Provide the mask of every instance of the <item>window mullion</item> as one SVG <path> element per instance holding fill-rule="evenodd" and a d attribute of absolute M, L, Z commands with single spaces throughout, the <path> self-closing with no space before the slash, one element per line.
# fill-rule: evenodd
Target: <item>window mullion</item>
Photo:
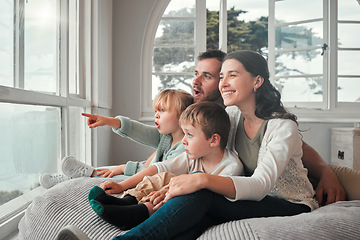
<path fill-rule="evenodd" d="M 13 85 L 14 87 L 24 89 L 24 34 L 25 29 L 24 20 L 24 13 L 25 11 L 24 0 L 15 0 L 14 3 L 14 7 L 15 11 L 14 16 L 14 45 L 15 43 L 14 50 L 14 81 Z"/>
<path fill-rule="evenodd" d="M 221 0 L 220 2 L 219 21 L 219 49 L 225 52 L 227 52 L 227 0 Z"/>
<path fill-rule="evenodd" d="M 60 31 L 59 32 L 61 40 L 59 46 L 59 59 L 58 57 L 59 65 L 59 71 L 58 75 L 60 91 L 60 95 L 66 99 L 66 106 L 62 107 L 61 112 L 62 131 L 61 132 L 61 156 L 65 156 L 69 154 L 70 145 L 69 124 L 70 126 L 69 107 L 68 101 L 69 93 L 69 85 L 68 80 L 69 74 L 68 70 L 69 70 L 68 64 L 69 56 L 68 52 L 69 44 L 69 24 L 61 23 L 59 26 Z M 65 1 L 59 1 L 60 7 L 59 6 L 60 11 L 60 15 L 58 19 L 69 19 L 69 4 L 68 0 Z"/>
<path fill-rule="evenodd" d="M 338 25 L 337 22 L 338 15 L 337 10 L 337 1 L 324 1 L 324 6 L 328 10 L 323 12 L 328 14 L 327 18 L 324 24 L 325 24 L 324 29 L 325 29 L 324 33 L 327 38 L 329 42 L 329 51 L 325 52 L 328 53 L 323 55 L 328 57 L 327 62 L 328 66 L 325 78 L 323 78 L 327 80 L 328 89 L 327 93 L 328 95 L 327 101 L 328 99 L 328 109 L 335 109 L 337 105 L 337 98 L 338 92 L 337 93 L 338 78 L 338 69 L 337 62 L 338 52 L 337 54 L 338 49 L 337 30 Z"/>
<path fill-rule="evenodd" d="M 195 49 L 195 56 L 197 56 L 200 52 L 204 52 L 206 49 L 206 0 L 197 0 L 195 9 L 196 9 L 195 31 L 195 46 L 193 46 Z"/>
<path fill-rule="evenodd" d="M 269 11 L 268 16 L 269 14 L 268 21 L 268 65 L 270 73 L 270 80 L 275 86 L 275 77 L 274 79 L 275 73 L 275 4 L 274 0 L 270 0 L 269 3 Z"/>

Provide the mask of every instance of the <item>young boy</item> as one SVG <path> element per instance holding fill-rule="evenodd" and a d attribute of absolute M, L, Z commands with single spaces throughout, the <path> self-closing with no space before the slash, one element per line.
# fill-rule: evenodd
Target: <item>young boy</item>
<path fill-rule="evenodd" d="M 158 162 L 127 179 L 119 183 L 108 181 L 101 184 L 101 188 L 96 186 L 90 190 L 88 198 L 92 208 L 101 218 L 123 230 L 129 229 L 137 225 L 145 220 L 154 212 L 154 208 L 158 208 L 157 204 L 162 204 L 165 197 L 170 179 L 176 175 L 187 174 L 194 174 L 203 172 L 211 174 L 224 176 L 235 175 L 241 175 L 243 172 L 243 165 L 235 154 L 226 149 L 227 142 L 230 126 L 230 121 L 228 116 L 224 109 L 219 105 L 215 103 L 205 102 L 201 102 L 189 106 L 181 115 L 179 121 L 181 127 L 185 135 L 182 140 L 186 151 L 170 161 Z M 122 198 L 117 198 L 106 194 L 103 189 L 110 193 L 119 193 L 125 190 Z M 128 189 L 134 187 L 134 189 Z"/>
<path fill-rule="evenodd" d="M 112 177 L 116 175 L 124 174 L 127 176 L 131 176 L 145 168 L 151 164 L 173 158 L 185 151 L 184 147 L 181 140 L 184 135 L 179 125 L 179 118 L 181 114 L 186 108 L 193 103 L 193 97 L 184 90 L 166 89 L 159 93 L 153 101 L 153 108 L 155 112 L 155 126 L 149 126 L 122 116 L 118 116 L 115 118 L 83 113 L 82 115 L 88 118 L 87 123 L 90 128 L 95 128 L 101 126 L 109 126 L 113 128 L 113 131 L 123 137 L 127 137 L 135 141 L 158 149 L 146 162 L 140 162 L 130 161 L 126 164 L 124 164 L 108 169 L 98 169 L 81 162 L 70 156 L 64 157 L 62 161 L 62 170 L 64 174 L 44 174 L 39 177 L 39 181 L 42 186 L 46 188 L 50 188 L 56 184 L 70 178 L 102 176 L 105 177 Z"/>

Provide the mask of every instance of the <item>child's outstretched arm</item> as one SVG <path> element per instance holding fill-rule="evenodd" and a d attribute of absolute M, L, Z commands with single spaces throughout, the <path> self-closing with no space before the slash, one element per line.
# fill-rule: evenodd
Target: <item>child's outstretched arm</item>
<path fill-rule="evenodd" d="M 136 186 L 139 182 L 143 180 L 144 176 L 151 176 L 157 173 L 158 173 L 158 171 L 157 167 L 153 165 L 145 169 L 119 183 L 116 183 L 112 181 L 107 181 L 100 184 L 100 187 L 104 189 L 104 191 L 108 194 L 114 194 L 119 193 L 130 188 L 132 188 Z"/>
<path fill-rule="evenodd" d="M 82 113 L 82 117 L 83 116 L 87 117 L 87 123 L 90 129 L 91 128 L 95 128 L 100 126 L 104 126 L 106 125 L 115 129 L 117 129 L 121 127 L 121 122 L 119 119 L 115 118 L 92 114 Z"/>

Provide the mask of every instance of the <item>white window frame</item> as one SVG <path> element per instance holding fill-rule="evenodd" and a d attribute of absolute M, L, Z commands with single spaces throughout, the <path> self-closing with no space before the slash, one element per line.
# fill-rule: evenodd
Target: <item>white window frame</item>
<path fill-rule="evenodd" d="M 144 36 L 144 41 L 142 51 L 142 64 L 141 79 L 142 84 L 141 105 L 141 114 L 140 121 L 149 121 L 153 119 L 154 113 L 152 107 L 152 57 L 154 45 L 155 35 L 159 24 L 162 19 L 162 16 L 166 8 L 170 2 L 170 0 L 158 0 L 155 5 L 149 18 Z M 195 54 L 194 58 L 201 52 L 206 51 L 206 0 L 195 0 L 196 5 L 195 28 Z M 181 75 L 193 76 L 195 73 L 181 73 Z M 174 18 L 178 20 L 182 18 Z M 163 18 L 166 19 L 171 19 L 169 18 Z M 196 65 L 196 58 L 195 63 Z"/>
<path fill-rule="evenodd" d="M 68 25 L 59 23 L 59 30 L 61 42 L 58 47 L 59 50 L 58 77 L 60 84 L 56 95 L 10 87 L 0 86 L 0 102 L 30 105 L 61 107 L 61 144 L 60 148 L 61 156 L 68 155 L 70 144 L 69 133 L 68 135 L 70 121 L 69 112 L 69 107 L 80 107 L 86 109 L 87 112 L 91 112 L 92 104 L 91 97 L 92 93 L 91 88 L 93 70 L 97 75 L 99 67 L 94 67 L 91 60 L 93 44 L 100 44 L 100 41 L 92 41 L 92 18 L 98 10 L 99 6 L 87 0 L 78 0 L 80 12 L 79 17 L 79 22 L 80 26 L 85 26 L 80 30 L 79 39 L 81 48 L 79 48 L 79 71 L 78 75 L 80 83 L 80 95 L 69 94 L 69 84 L 68 86 L 69 70 L 68 65 L 70 56 L 68 50 L 69 46 Z M 6 205 L 6 211 L 1 213 L 0 232 L 0 240 L 16 231 L 18 223 L 23 215 L 26 208 L 36 196 L 44 193 L 46 189 L 39 187 L 3 205 Z M 81 160 L 91 164 L 92 150 L 92 141 L 90 129 L 84 127 L 84 134 L 85 150 L 84 159 Z M 58 0 L 59 8 L 63 18 L 67 19 L 69 15 L 69 0 Z M 21 63 L 23 54 L 21 52 L 24 43 L 18 36 L 15 43 L 20 44 L 17 53 L 20 57 L 14 56 Z M 17 76 L 14 78 L 19 79 L 14 87 L 21 87 L 21 79 Z M 105 102 L 104 107 L 111 108 L 111 102 L 101 101 L 97 102 Z M 21 70 L 17 69 L 15 73 L 22 75 Z M 111 81 L 111 77 L 102 81 Z M 111 7 L 112 1 L 107 1 Z M 20 19 L 17 24 L 22 24 Z M 60 158 L 57 165 L 60 165 Z"/>
<path fill-rule="evenodd" d="M 284 104 L 289 110 L 297 115 L 300 121 L 309 122 L 350 122 L 359 121 L 360 115 L 360 103 L 343 103 L 337 101 L 337 97 L 338 59 L 337 55 L 339 48 L 338 49 L 337 32 L 338 25 L 337 14 L 337 0 L 323 0 L 323 15 L 324 41 L 328 46 L 328 47 L 324 55 L 324 69 L 323 76 L 326 83 L 323 87 L 324 93 L 324 103 L 319 105 L 315 105 L 312 103 L 296 103 L 297 107 L 293 107 L 295 103 L 288 103 L 284 102 Z M 275 2 L 280 0 L 269 0 L 268 42 L 269 50 L 269 58 L 268 60 L 270 73 L 274 73 L 275 65 L 275 27 L 276 27 L 274 14 L 275 10 Z M 274 83 L 274 79 L 270 77 L 272 82 Z M 351 51 L 355 49 L 347 49 Z M 310 104 L 312 104 L 311 109 Z"/>

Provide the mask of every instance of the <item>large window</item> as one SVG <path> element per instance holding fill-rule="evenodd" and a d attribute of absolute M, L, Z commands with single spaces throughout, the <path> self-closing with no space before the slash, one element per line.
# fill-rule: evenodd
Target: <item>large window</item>
<path fill-rule="evenodd" d="M 353 111 L 360 108 L 360 72 L 357 66 L 360 59 L 360 44 L 354 37 L 354 33 L 360 30 L 360 4 L 355 0 L 328 1 L 324 0 L 308 0 L 304 1 L 290 0 L 279 1 L 275 0 L 270 0 L 269 23 L 269 63 L 272 80 L 281 93 L 283 101 L 287 107 L 294 107 L 293 111 L 298 111 L 300 118 L 305 113 L 322 114 L 327 117 L 326 113 L 332 113 L 331 117 L 360 117 Z"/>
<path fill-rule="evenodd" d="M 142 117 L 153 117 L 153 112 L 151 106 L 152 101 L 159 91 L 165 88 L 180 88 L 190 92 L 197 58 L 198 54 L 209 48 L 218 49 L 229 52 L 241 49 L 251 49 L 267 54 L 267 19 L 268 9 L 267 2 L 262 0 L 220 0 L 216 1 L 208 0 L 164 0 L 156 2 L 159 3 L 155 8 L 146 35 L 144 47 L 143 73 L 143 84 Z"/>
<path fill-rule="evenodd" d="M 354 35 L 360 28 L 360 3 L 356 0 L 303 0 L 271 0 L 267 1 L 235 0 L 220 0 L 216 1 L 196 0 L 159 0 L 159 4 L 165 5 L 161 11 L 154 12 L 154 20 L 151 24 L 157 27 L 150 28 L 146 36 L 145 40 L 152 43 L 144 46 L 144 51 L 153 51 L 144 55 L 143 66 L 143 84 L 142 117 L 152 117 L 151 102 L 155 95 L 164 88 L 182 88 L 191 92 L 192 71 L 196 63 L 196 57 L 198 53 L 208 48 L 214 48 L 229 52 L 241 49 L 248 49 L 258 51 L 268 59 L 271 80 L 281 93 L 283 103 L 301 119 L 323 119 L 320 121 L 329 121 L 329 119 L 346 118 L 350 121 L 360 117 L 360 72 L 357 66 L 360 59 L 360 43 Z"/>
<path fill-rule="evenodd" d="M 60 160 L 64 155 L 72 155 L 84 162 L 86 150 L 85 135 L 86 122 L 80 113 L 91 107 L 91 103 L 85 90 L 90 79 L 85 80 L 81 73 L 79 66 L 79 24 L 81 20 L 78 9 L 84 6 L 85 2 L 80 0 L 61 1 L 35 0 L 2 0 L 0 4 L 0 128 L 1 135 L 0 142 L 0 225 L 12 218 L 25 208 L 34 196 L 40 192 L 38 180 L 39 174 L 47 172 L 53 173 L 59 172 Z"/>

